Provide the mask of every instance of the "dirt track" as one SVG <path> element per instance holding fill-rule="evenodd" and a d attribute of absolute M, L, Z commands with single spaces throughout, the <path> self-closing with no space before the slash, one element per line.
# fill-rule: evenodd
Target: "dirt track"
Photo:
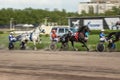
<path fill-rule="evenodd" d="M 26 51 L 15 50 L 11 51 L 7 50 L 0 50 L 0 80 L 40 80 L 120 80 L 120 53 L 118 52 L 114 52 L 110 53 L 108 52 L 101 53 L 93 52 L 87 52 L 65 51 L 46 51 L 38 50 L 40 51 L 35 51 L 29 50 L 31 51 L 25 50 Z"/>

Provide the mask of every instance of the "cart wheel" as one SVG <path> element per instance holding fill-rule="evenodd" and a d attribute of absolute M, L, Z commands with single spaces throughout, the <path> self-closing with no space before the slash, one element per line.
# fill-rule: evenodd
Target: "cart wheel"
<path fill-rule="evenodd" d="M 103 52 L 105 49 L 105 47 L 103 43 L 99 43 L 96 48 L 98 50 L 96 51 Z"/>
<path fill-rule="evenodd" d="M 10 50 L 14 49 L 14 47 L 13 43 L 9 43 L 8 48 Z"/>
<path fill-rule="evenodd" d="M 50 44 L 49 49 L 54 51 L 55 50 L 57 49 L 57 46 L 55 42 L 54 42 Z"/>

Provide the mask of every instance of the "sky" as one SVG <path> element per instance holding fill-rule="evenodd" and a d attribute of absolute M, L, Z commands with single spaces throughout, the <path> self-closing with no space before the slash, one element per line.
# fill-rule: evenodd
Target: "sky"
<path fill-rule="evenodd" d="M 0 0 L 0 9 L 5 8 L 21 9 L 29 8 L 30 7 L 34 9 L 45 9 L 54 10 L 55 8 L 59 10 L 65 9 L 67 12 L 77 12 L 78 8 L 79 1 L 80 2 L 86 2 L 91 0 Z"/>

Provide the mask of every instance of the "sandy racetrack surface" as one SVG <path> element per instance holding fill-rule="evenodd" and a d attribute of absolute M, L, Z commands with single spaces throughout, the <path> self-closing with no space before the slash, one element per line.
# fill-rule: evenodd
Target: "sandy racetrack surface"
<path fill-rule="evenodd" d="M 118 52 L 105 52 L 101 53 L 95 52 L 90 52 L 64 51 L 46 51 L 40 50 L 36 51 L 28 50 L 15 50 L 11 51 L 7 50 L 0 50 L 0 80 L 120 80 L 120 53 Z"/>

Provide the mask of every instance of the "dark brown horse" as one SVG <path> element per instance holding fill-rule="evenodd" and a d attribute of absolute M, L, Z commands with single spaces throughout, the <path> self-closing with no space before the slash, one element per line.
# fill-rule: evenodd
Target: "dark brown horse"
<path fill-rule="evenodd" d="M 108 40 L 114 37 L 113 42 L 113 43 L 119 41 L 120 39 L 120 31 L 118 32 L 112 32 L 108 34 L 107 38 Z"/>
<path fill-rule="evenodd" d="M 72 45 L 73 50 L 75 50 L 74 43 L 74 42 L 78 42 L 82 43 L 85 48 L 86 46 L 87 51 L 89 51 L 89 49 L 86 44 L 87 40 L 85 38 L 89 36 L 85 34 L 88 32 L 90 32 L 89 28 L 86 26 L 81 26 L 83 27 L 79 27 L 79 28 L 75 35 L 71 34 L 71 32 L 67 32 L 69 33 L 64 35 L 60 38 L 60 42 L 63 44 L 65 44 L 69 42 L 70 41 Z M 77 39 L 76 37 L 77 35 Z"/>

